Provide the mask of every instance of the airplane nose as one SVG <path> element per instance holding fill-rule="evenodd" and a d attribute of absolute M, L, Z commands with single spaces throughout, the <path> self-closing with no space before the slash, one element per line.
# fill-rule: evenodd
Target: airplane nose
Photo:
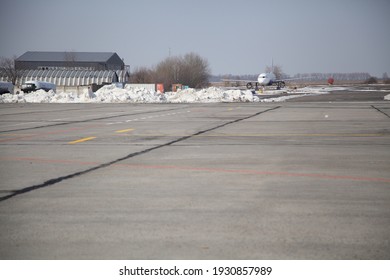
<path fill-rule="evenodd" d="M 266 79 L 259 77 L 258 78 L 258 83 L 262 85 L 264 84 L 264 80 Z"/>

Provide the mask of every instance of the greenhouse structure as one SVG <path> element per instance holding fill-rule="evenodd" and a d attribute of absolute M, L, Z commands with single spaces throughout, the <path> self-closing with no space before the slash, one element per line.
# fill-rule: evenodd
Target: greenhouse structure
<path fill-rule="evenodd" d="M 102 70 L 98 71 L 88 70 L 19 70 L 18 73 L 18 77 L 16 81 L 16 85 L 20 85 L 27 81 L 35 80 L 48 82 L 56 84 L 58 86 L 70 87 L 79 86 L 88 86 L 94 84 L 100 85 L 105 84 L 118 83 L 126 83 L 129 77 L 129 73 L 125 70 Z M 0 71 L 0 80 L 5 81 L 9 80 L 5 71 Z"/>

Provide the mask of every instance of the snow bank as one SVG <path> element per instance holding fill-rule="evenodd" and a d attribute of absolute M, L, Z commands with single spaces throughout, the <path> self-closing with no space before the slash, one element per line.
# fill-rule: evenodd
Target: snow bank
<path fill-rule="evenodd" d="M 191 89 L 187 89 L 176 92 L 169 92 L 162 94 L 149 89 L 141 88 L 119 88 L 114 85 L 106 85 L 94 93 L 86 89 L 83 93 L 76 93 L 60 92 L 56 93 L 52 91 L 46 92 L 42 90 L 30 93 L 6 94 L 0 96 L 0 103 L 205 103 L 228 102 L 280 102 L 292 98 L 311 95 L 326 94 L 333 90 L 345 89 L 346 88 L 326 87 L 310 87 L 289 91 L 266 91 L 264 95 L 253 95 L 251 91 L 247 90 L 235 90 L 212 87 L 199 90 Z M 281 94 L 287 94 L 286 96 L 272 97 L 272 95 L 279 95 Z"/>
<path fill-rule="evenodd" d="M 251 91 L 231 90 L 226 90 L 219 88 L 212 87 L 200 90 L 190 89 L 182 90 L 178 92 L 169 92 L 164 94 L 167 103 L 205 103 L 228 102 L 254 102 L 259 101 L 259 98 L 253 95 Z"/>
<path fill-rule="evenodd" d="M 251 91 L 231 90 L 226 90 L 219 88 L 212 87 L 200 90 L 190 89 L 182 90 L 178 92 L 169 92 L 162 94 L 143 88 L 118 88 L 114 85 L 106 85 L 94 93 L 86 89 L 82 94 L 63 92 L 56 93 L 52 91 L 47 92 L 40 90 L 31 93 L 7 94 L 0 96 L 0 103 L 195 103 L 228 102 L 256 102 L 260 99 L 253 95 Z"/>
<path fill-rule="evenodd" d="M 327 94 L 332 91 L 343 90 L 347 89 L 343 87 L 306 87 L 300 89 L 289 91 L 291 92 L 286 92 L 284 93 L 289 93 L 290 95 L 275 97 L 266 98 L 261 100 L 261 102 L 283 102 L 289 99 L 307 96 L 314 96 L 318 95 Z"/>
<path fill-rule="evenodd" d="M 89 93 L 89 100 L 84 101 L 87 102 L 110 103 L 159 103 L 164 102 L 164 96 L 153 91 L 148 90 L 144 88 L 118 88 L 114 85 L 106 85 L 100 89 L 95 93 Z"/>

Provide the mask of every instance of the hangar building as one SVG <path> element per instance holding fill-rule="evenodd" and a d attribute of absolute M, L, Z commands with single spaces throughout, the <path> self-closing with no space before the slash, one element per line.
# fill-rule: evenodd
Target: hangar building
<path fill-rule="evenodd" d="M 28 51 L 15 60 L 15 66 L 16 70 L 92 70 L 96 71 L 103 70 L 124 70 L 125 64 L 116 53 L 112 52 L 50 52 Z"/>
<path fill-rule="evenodd" d="M 69 87 L 88 86 L 94 84 L 100 85 L 119 82 L 124 83 L 128 82 L 130 74 L 122 59 L 114 52 L 50 52 L 28 51 L 15 60 L 15 69 L 20 73 L 16 83 L 18 86 L 29 80 L 39 80 L 54 83 L 58 86 Z M 9 80 L 5 72 L 0 70 L 0 79 Z"/>

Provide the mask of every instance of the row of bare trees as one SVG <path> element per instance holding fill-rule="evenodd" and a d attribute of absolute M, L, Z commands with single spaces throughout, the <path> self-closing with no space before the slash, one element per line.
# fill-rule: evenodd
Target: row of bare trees
<path fill-rule="evenodd" d="M 162 61 L 152 68 L 141 67 L 132 72 L 130 78 L 130 82 L 135 83 L 163 83 L 165 89 L 169 89 L 172 84 L 181 84 L 186 85 L 192 88 L 201 88 L 207 86 L 209 83 L 209 78 L 211 73 L 208 61 L 195 53 L 189 53 L 183 56 L 179 56 L 169 57 Z"/>

